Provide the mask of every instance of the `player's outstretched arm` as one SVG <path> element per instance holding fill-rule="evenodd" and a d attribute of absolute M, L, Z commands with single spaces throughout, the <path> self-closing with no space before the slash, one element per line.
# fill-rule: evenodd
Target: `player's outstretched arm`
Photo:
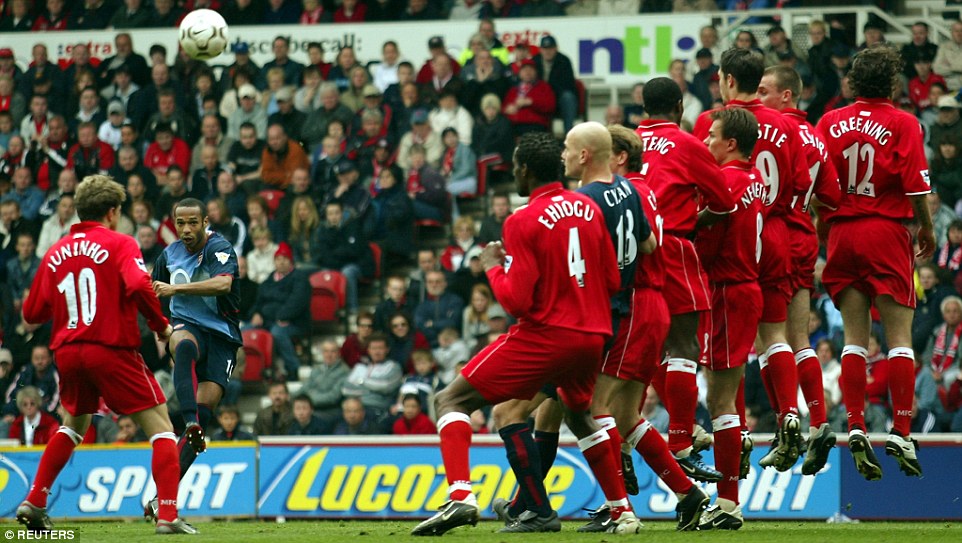
<path fill-rule="evenodd" d="M 154 281 L 153 286 L 154 292 L 160 297 L 169 297 L 175 295 L 212 296 L 218 296 L 230 293 L 233 279 L 230 275 L 220 275 L 203 281 L 180 284 L 171 284 L 159 281 Z"/>

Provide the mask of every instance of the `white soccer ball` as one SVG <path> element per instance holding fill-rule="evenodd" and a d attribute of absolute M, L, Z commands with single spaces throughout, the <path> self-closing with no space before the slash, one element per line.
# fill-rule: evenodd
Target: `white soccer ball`
<path fill-rule="evenodd" d="M 179 30 L 179 43 L 186 53 L 191 57 L 198 60 L 207 60 L 217 57 L 226 49 L 229 41 L 227 23 L 219 13 L 208 9 L 198 9 L 187 14 L 181 22 Z"/>

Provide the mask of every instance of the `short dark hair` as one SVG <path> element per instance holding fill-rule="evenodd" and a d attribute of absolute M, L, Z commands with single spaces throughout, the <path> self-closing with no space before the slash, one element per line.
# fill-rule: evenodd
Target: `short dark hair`
<path fill-rule="evenodd" d="M 176 165 L 172 165 L 168 167 L 167 172 L 167 174 L 168 178 L 170 174 L 175 172 L 180 174 L 180 175 L 186 179 L 186 174 L 185 172 L 180 166 Z"/>
<path fill-rule="evenodd" d="M 301 393 L 294 397 L 292 403 L 303 402 L 307 402 L 313 409 L 313 404 L 310 398 L 307 394 Z"/>
<path fill-rule="evenodd" d="M 240 125 L 239 130 L 250 129 L 255 131 L 255 136 L 257 128 L 252 122 L 246 121 Z"/>
<path fill-rule="evenodd" d="M 726 75 L 730 75 L 737 81 L 737 90 L 742 93 L 752 93 L 756 92 L 765 69 L 764 59 L 759 55 L 751 50 L 732 48 L 723 53 L 721 58 L 720 71 Z"/>
<path fill-rule="evenodd" d="M 720 121 L 722 126 L 722 137 L 726 139 L 735 139 L 738 150 L 746 157 L 750 157 L 758 137 L 758 122 L 754 115 L 744 108 L 722 108 L 711 113 L 711 119 Z"/>
<path fill-rule="evenodd" d="M 879 44 L 861 51 L 856 55 L 848 74 L 850 86 L 855 96 L 866 98 L 890 98 L 895 87 L 897 79 L 902 71 L 904 63 L 898 51 L 885 44 Z"/>
<path fill-rule="evenodd" d="M 413 400 L 418 403 L 419 407 L 422 405 L 420 395 L 413 393 L 406 393 L 402 398 L 402 404 L 409 400 Z"/>
<path fill-rule="evenodd" d="M 374 332 L 369 337 L 367 343 L 369 345 L 376 341 L 382 342 L 386 345 L 390 344 L 389 343 L 388 336 L 381 332 Z"/>
<path fill-rule="evenodd" d="M 663 115 L 671 113 L 682 100 L 682 94 L 680 88 L 676 82 L 669 78 L 665 77 L 659 77 L 651 80 L 644 86 L 643 93 L 643 98 L 645 110 L 651 115 Z"/>
<path fill-rule="evenodd" d="M 558 180 L 560 176 L 561 160 L 561 146 L 551 133 L 544 132 L 533 132 L 522 135 L 516 149 L 516 158 L 519 164 L 525 165 L 539 183 L 543 184 Z"/>
<path fill-rule="evenodd" d="M 612 138 L 612 150 L 613 154 L 626 152 L 628 157 L 626 166 L 630 172 L 640 172 L 643 162 L 642 155 L 643 145 L 638 135 L 632 130 L 620 125 L 609 125 L 608 128 Z"/>
<path fill-rule="evenodd" d="M 413 71 L 414 67 L 411 62 L 407 61 L 402 61 L 398 63 L 398 68 L 403 67 L 405 66 L 411 68 Z"/>
<path fill-rule="evenodd" d="M 176 203 L 174 210 L 175 214 L 177 209 L 184 208 L 196 208 L 200 210 L 200 214 L 202 217 L 206 216 L 206 205 L 198 199 L 190 197 L 183 199 Z"/>
<path fill-rule="evenodd" d="M 288 48 L 290 45 L 290 37 L 286 36 L 278 35 L 272 40 L 272 44 L 279 40 L 283 41 Z"/>
<path fill-rule="evenodd" d="M 234 416 L 239 418 L 240 414 L 236 406 L 230 405 L 221 405 L 217 411 L 217 417 L 229 414 L 233 414 Z"/>
<path fill-rule="evenodd" d="M 778 65 L 765 68 L 764 74 L 773 76 L 775 80 L 775 84 L 779 91 L 788 90 L 792 92 L 793 98 L 799 97 L 802 90 L 802 81 L 798 72 L 793 68 L 785 66 Z"/>

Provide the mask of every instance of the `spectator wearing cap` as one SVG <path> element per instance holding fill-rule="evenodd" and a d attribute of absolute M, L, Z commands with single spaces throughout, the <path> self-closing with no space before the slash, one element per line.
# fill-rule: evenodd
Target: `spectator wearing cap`
<path fill-rule="evenodd" d="M 930 64 L 934 59 L 938 50 L 938 46 L 929 41 L 929 28 L 928 24 L 922 21 L 918 21 L 911 26 L 912 40 L 901 48 L 901 55 L 904 61 L 903 73 L 909 82 L 918 75 L 915 65 L 921 58 L 927 58 Z"/>
<path fill-rule="evenodd" d="M 247 76 L 249 82 L 254 82 L 259 78 L 260 72 L 260 68 L 251 60 L 249 44 L 245 42 L 236 42 L 231 47 L 230 52 L 234 54 L 234 62 L 226 67 L 222 72 L 219 84 L 222 93 L 226 93 L 232 86 L 237 73 L 244 72 Z M 231 24 L 229 20 L 227 24 Z"/>
<path fill-rule="evenodd" d="M 284 87 L 275 92 L 275 99 L 279 110 L 268 117 L 268 125 L 279 125 L 283 126 L 285 132 L 292 139 L 298 142 L 302 142 L 302 137 L 303 127 L 308 116 L 294 107 L 293 94 L 293 90 L 289 87 Z"/>
<path fill-rule="evenodd" d="M 799 60 L 803 63 L 807 60 L 807 52 L 795 45 L 792 40 L 788 38 L 786 31 L 783 26 L 775 24 L 768 29 L 767 33 L 769 44 L 763 49 L 766 66 L 777 65 L 780 61 L 779 54 L 792 51 Z"/>
<path fill-rule="evenodd" d="M 696 71 L 692 79 L 690 90 L 700 101 L 705 111 L 711 109 L 713 99 L 709 88 L 713 76 L 717 74 L 719 69 L 718 65 L 714 63 L 713 54 L 711 50 L 707 48 L 701 48 L 696 53 L 695 59 Z"/>
<path fill-rule="evenodd" d="M 107 107 L 107 118 L 99 126 L 97 133 L 99 139 L 112 147 L 115 151 L 118 150 L 121 144 L 121 129 L 126 119 L 123 103 L 118 100 L 110 102 Z"/>
<path fill-rule="evenodd" d="M 395 165 L 381 168 L 372 187 L 377 190 L 372 202 L 372 240 L 379 243 L 383 251 L 383 268 L 391 269 L 408 264 L 415 249 L 414 242 L 414 205 L 405 190 L 403 171 Z"/>
<path fill-rule="evenodd" d="M 27 32 L 31 31 L 33 24 L 33 18 L 30 13 L 30 4 L 25 0 L 12 0 L 10 4 L 10 11 L 6 16 L 0 19 L 0 32 Z"/>
<path fill-rule="evenodd" d="M 228 119 L 228 137 L 234 139 L 238 139 L 240 135 L 240 126 L 245 123 L 250 123 L 254 125 L 258 139 L 264 139 L 266 135 L 267 125 L 267 115 L 263 107 L 259 104 L 257 99 L 258 95 L 257 90 L 251 83 L 246 83 L 236 90 L 240 103 L 240 107 L 233 112 Z"/>
<path fill-rule="evenodd" d="M 338 182 L 328 190 L 323 199 L 323 204 L 325 208 L 328 203 L 336 201 L 342 205 L 344 220 L 349 221 L 358 221 L 362 222 L 366 219 L 368 210 L 370 206 L 370 192 L 358 184 L 359 173 L 356 163 L 346 157 L 342 156 L 332 168 Z"/>
<path fill-rule="evenodd" d="M 270 188 L 282 190 L 286 189 L 290 182 L 291 173 L 298 168 L 308 169 L 310 165 L 306 155 L 299 143 L 290 140 L 281 124 L 273 124 L 268 128 L 267 145 L 263 152 L 261 161 L 261 179 Z"/>
<path fill-rule="evenodd" d="M 158 185 L 163 186 L 167 185 L 167 171 L 170 166 L 177 165 L 182 172 L 189 171 L 190 159 L 190 149 L 185 141 L 175 136 L 173 130 L 168 123 L 159 123 L 155 129 L 155 140 L 148 148 L 144 158 L 144 164 L 154 175 L 157 180 Z M 164 210 L 165 213 L 170 210 Z"/>
<path fill-rule="evenodd" d="M 417 74 L 416 81 L 419 85 L 424 86 L 432 83 L 435 76 L 435 67 L 433 61 L 439 57 L 447 57 L 450 61 L 448 66 L 454 76 L 459 76 L 461 69 L 461 65 L 446 51 L 444 39 L 440 36 L 434 36 L 429 39 L 428 44 L 430 58 L 422 66 Z"/>
<path fill-rule="evenodd" d="M 289 378 L 296 379 L 300 362 L 294 349 L 293 339 L 307 333 L 309 325 L 310 286 L 307 273 L 294 267 L 292 248 L 285 242 L 281 242 L 274 256 L 275 271 L 259 287 L 251 321 L 252 326 L 269 330 L 273 337 L 275 350 L 282 361 L 285 372 Z"/>
<path fill-rule="evenodd" d="M 261 78 L 266 79 L 267 72 L 272 68 L 279 67 L 284 70 L 284 84 L 296 87 L 300 85 L 300 80 L 304 65 L 289 58 L 290 38 L 283 36 L 276 36 L 272 43 L 272 51 L 274 55 L 274 59 L 266 63 L 261 69 Z M 293 22 L 296 23 L 297 16 Z"/>
<path fill-rule="evenodd" d="M 924 110 L 932 105 L 929 99 L 930 90 L 933 84 L 946 84 L 945 79 L 941 76 L 932 72 L 932 63 L 933 57 L 928 54 L 928 52 L 922 51 L 915 57 L 913 69 L 914 75 L 910 80 L 908 86 L 908 96 L 916 108 L 920 111 Z"/>
<path fill-rule="evenodd" d="M 321 107 L 311 112 L 308 116 L 303 129 L 302 136 L 308 146 L 312 148 L 316 147 L 327 134 L 328 124 L 333 120 L 338 120 L 346 127 L 350 126 L 355 113 L 339 101 L 340 97 L 337 86 L 332 82 L 328 81 L 321 84 L 319 90 Z"/>
<path fill-rule="evenodd" d="M 953 96 L 947 95 L 940 98 L 937 105 L 939 111 L 937 119 L 930 129 L 928 143 L 929 149 L 935 151 L 946 136 L 962 141 L 962 119 L 960 119 L 960 110 L 962 106 Z"/>
<path fill-rule="evenodd" d="M 439 134 L 432 129 L 427 111 L 418 108 L 411 116 L 411 130 L 402 137 L 399 144 L 397 159 L 397 163 L 402 169 L 407 170 L 411 169 L 410 154 L 412 146 L 419 145 L 423 148 L 427 163 L 434 168 L 438 168 L 444 147 Z"/>
<path fill-rule="evenodd" d="M 515 137 L 519 137 L 526 133 L 535 131 L 544 132 L 550 131 L 551 120 L 556 110 L 556 101 L 554 92 L 549 84 L 539 79 L 535 63 L 533 59 L 523 59 L 518 74 L 519 80 L 517 84 L 509 89 L 502 106 L 505 115 L 513 125 Z"/>
<path fill-rule="evenodd" d="M 151 13 L 149 8 L 144 5 L 143 0 L 124 0 L 120 6 L 115 10 L 109 22 L 109 26 L 115 29 L 125 29 L 146 28 L 150 25 Z"/>
<path fill-rule="evenodd" d="M 347 280 L 346 297 L 346 308 L 351 313 L 358 312 L 358 281 L 363 277 L 372 277 L 374 270 L 374 263 L 365 233 L 365 226 L 361 220 L 346 216 L 344 207 L 338 199 L 331 199 L 324 207 L 324 219 L 314 233 L 311 242 L 311 253 L 317 266 L 323 270 L 335 270 L 343 274 Z"/>
<path fill-rule="evenodd" d="M 951 35 L 951 39 L 941 44 L 933 62 L 933 70 L 938 74 L 944 77 L 950 89 L 956 90 L 962 88 L 962 19 L 952 23 L 950 29 Z"/>
<path fill-rule="evenodd" d="M 443 91 L 439 98 L 437 107 L 429 113 L 429 122 L 434 132 L 440 133 L 449 128 L 454 129 L 459 136 L 460 141 L 467 145 L 471 145 L 474 121 L 467 109 L 459 104 L 458 96 L 450 91 Z"/>
<path fill-rule="evenodd" d="M 79 125 L 77 132 L 77 143 L 72 146 L 68 154 L 67 168 L 74 170 L 80 180 L 89 175 L 100 174 L 106 174 L 115 164 L 115 153 L 111 146 L 97 138 L 97 125 L 92 122 L 84 122 Z"/>
<path fill-rule="evenodd" d="M 540 45 L 540 52 L 533 57 L 539 78 L 549 84 L 555 95 L 558 112 L 563 119 L 565 133 L 572 128 L 578 112 L 578 95 L 573 68 L 570 58 L 559 52 L 557 42 L 554 36 L 549 35 L 541 38 Z"/>

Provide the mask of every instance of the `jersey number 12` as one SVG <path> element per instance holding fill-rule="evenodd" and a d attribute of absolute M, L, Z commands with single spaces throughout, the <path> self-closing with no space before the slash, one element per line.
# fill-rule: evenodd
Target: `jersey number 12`
<path fill-rule="evenodd" d="M 67 274 L 57 287 L 59 292 L 64 294 L 69 321 L 67 325 L 67 329 L 77 329 L 78 321 L 82 319 L 85 326 L 89 326 L 94 320 L 97 309 L 97 291 L 96 278 L 91 268 L 82 268 L 79 273 L 75 285 L 75 276 L 73 272 Z"/>

